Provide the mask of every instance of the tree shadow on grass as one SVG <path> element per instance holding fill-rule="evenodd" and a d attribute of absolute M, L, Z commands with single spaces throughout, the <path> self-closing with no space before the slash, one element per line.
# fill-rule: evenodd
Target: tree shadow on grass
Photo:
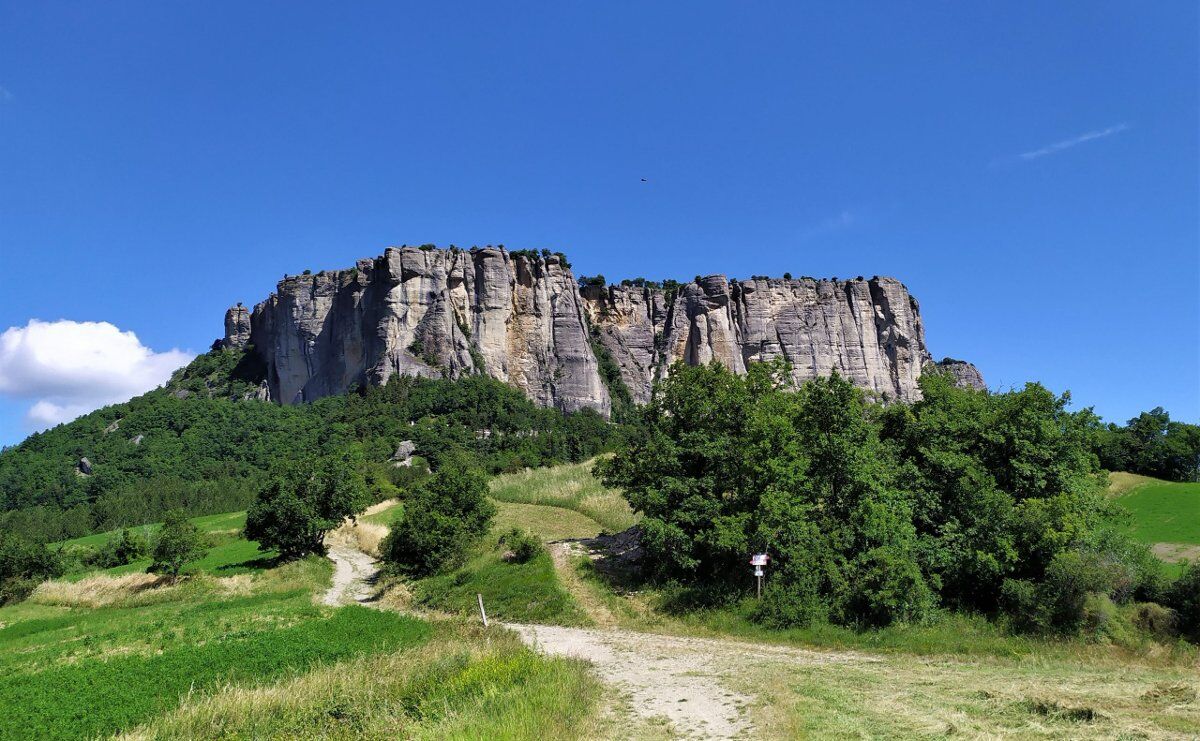
<path fill-rule="evenodd" d="M 271 556 L 262 556 L 250 559 L 237 563 L 227 564 L 217 567 L 214 571 L 218 573 L 225 573 L 233 571 L 256 570 L 265 570 L 274 568 L 284 563 L 283 559 L 278 555 Z"/>

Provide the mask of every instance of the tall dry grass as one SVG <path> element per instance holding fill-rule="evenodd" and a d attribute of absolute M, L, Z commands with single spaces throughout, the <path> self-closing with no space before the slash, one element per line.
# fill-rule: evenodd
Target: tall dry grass
<path fill-rule="evenodd" d="M 52 580 L 40 584 L 30 596 L 29 601 L 36 604 L 53 606 L 98 608 L 124 602 L 134 596 L 150 590 L 178 588 L 179 584 L 172 584 L 170 579 L 159 575 L 143 573 L 131 573 L 118 576 L 99 574 L 73 582 Z"/>
<path fill-rule="evenodd" d="M 327 533 L 324 543 L 327 547 L 344 546 L 358 549 L 376 558 L 381 556 L 380 547 L 383 540 L 389 532 L 389 528 L 383 525 L 365 521 L 360 518 L 356 523 L 347 518 L 338 528 Z"/>
<path fill-rule="evenodd" d="M 500 501 L 553 506 L 577 511 L 593 519 L 609 532 L 619 532 L 635 525 L 639 518 L 631 509 L 619 490 L 606 488 L 592 473 L 596 458 L 579 464 L 570 464 L 538 469 L 528 469 L 522 472 L 497 476 L 490 481 L 491 496 Z"/>

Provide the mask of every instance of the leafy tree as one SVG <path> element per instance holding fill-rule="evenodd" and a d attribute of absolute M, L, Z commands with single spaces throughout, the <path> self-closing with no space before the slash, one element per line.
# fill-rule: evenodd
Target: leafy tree
<path fill-rule="evenodd" d="M 0 605 L 23 600 L 43 580 L 61 575 L 63 571 L 63 566 L 57 554 L 49 549 L 45 544 L 33 542 L 15 533 L 0 533 Z"/>
<path fill-rule="evenodd" d="M 1187 565 L 1184 571 L 1171 586 L 1165 600 L 1166 604 L 1175 611 L 1180 632 L 1194 640 L 1200 641 L 1200 562 L 1194 562 Z"/>
<path fill-rule="evenodd" d="M 381 546 L 383 557 L 399 571 L 413 575 L 426 575 L 457 566 L 463 562 L 471 546 L 487 532 L 496 509 L 487 499 L 487 477 L 466 458 L 444 461 L 440 469 L 406 500 L 403 514 Z"/>
<path fill-rule="evenodd" d="M 1200 481 L 1200 426 L 1173 421 L 1163 408 L 1158 407 L 1128 421 L 1124 427 L 1109 424 L 1099 435 L 1096 449 L 1104 467 L 1112 471 L 1127 471 L 1174 481 Z"/>
<path fill-rule="evenodd" d="M 284 560 L 299 558 L 310 553 L 324 554 L 324 536 L 330 530 L 339 526 L 345 518 L 352 517 L 366 505 L 368 496 L 361 468 L 361 456 L 346 451 L 341 455 L 324 457 L 311 466 L 303 466 L 276 474 L 262 489 L 247 513 L 245 536 L 265 548 L 276 549 Z"/>
<path fill-rule="evenodd" d="M 203 557 L 208 549 L 203 537 L 194 524 L 187 520 L 185 514 L 178 509 L 168 512 L 158 533 L 152 553 L 153 562 L 149 568 L 150 572 L 167 574 L 176 579 L 186 565 Z"/>

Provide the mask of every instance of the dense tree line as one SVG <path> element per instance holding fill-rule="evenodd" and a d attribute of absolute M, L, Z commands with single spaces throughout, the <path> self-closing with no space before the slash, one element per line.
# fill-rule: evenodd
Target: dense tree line
<path fill-rule="evenodd" d="M 1097 450 L 1103 467 L 1113 471 L 1126 471 L 1173 481 L 1187 482 L 1200 481 L 1200 426 L 1171 420 L 1168 413 L 1159 406 L 1130 420 L 1123 426 L 1112 424 L 1105 427 L 1098 436 Z"/>
<path fill-rule="evenodd" d="M 759 620 L 778 627 L 828 621 L 860 627 L 920 620 L 940 606 L 1003 615 L 1016 627 L 1070 633 L 1098 602 L 1171 599 L 1160 562 L 1110 524 L 1103 477 L 1094 449 L 1100 422 L 1089 410 L 1068 411 L 1069 396 L 1056 396 L 1036 383 L 1002 394 L 955 388 L 948 376 L 929 373 L 921 378 L 922 401 L 879 406 L 838 375 L 793 387 L 782 364 L 757 364 L 742 378 L 717 365 L 694 367 L 676 365 L 632 426 L 626 446 L 599 468 L 607 484 L 623 488 L 632 506 L 644 512 L 642 543 L 649 578 L 680 583 L 709 599 L 730 599 L 746 592 L 749 553 L 767 552 L 772 559 L 765 595 L 756 611 Z"/>
<path fill-rule="evenodd" d="M 363 458 L 365 473 L 380 478 L 406 475 L 386 463 L 400 441 L 411 440 L 436 469 L 441 456 L 465 451 L 487 473 L 586 459 L 608 447 L 613 431 L 601 416 L 589 411 L 568 415 L 536 406 L 517 390 L 483 375 L 456 380 L 395 377 L 384 387 L 368 387 L 308 404 L 284 406 L 254 400 L 260 370 L 250 353 L 217 349 L 196 359 L 166 386 L 125 403 L 104 408 L 34 436 L 0 454 L 0 531 L 19 532 L 35 541 L 52 541 L 159 520 L 170 510 L 182 509 L 189 517 L 246 508 L 276 471 L 353 449 Z M 91 474 L 80 471 L 80 458 L 90 461 Z"/>

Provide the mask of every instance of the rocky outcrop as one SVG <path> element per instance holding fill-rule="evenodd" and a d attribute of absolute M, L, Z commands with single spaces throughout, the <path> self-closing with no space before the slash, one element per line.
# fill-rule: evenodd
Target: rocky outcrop
<path fill-rule="evenodd" d="M 611 403 L 589 344 L 580 297 L 573 276 L 557 255 L 514 254 L 493 248 L 468 251 L 415 248 L 389 248 L 382 257 L 359 261 L 354 269 L 284 278 L 273 295 L 253 309 L 250 340 L 266 364 L 270 397 L 288 404 L 340 393 L 355 384 L 383 384 L 394 374 L 459 377 L 480 372 L 519 387 L 537 403 L 570 411 L 591 407 L 607 415 Z"/>
<path fill-rule="evenodd" d="M 408 467 L 412 465 L 412 457 L 416 449 L 415 441 L 407 440 L 399 443 L 395 452 L 390 459 L 395 467 Z"/>
<path fill-rule="evenodd" d="M 950 358 L 946 358 L 934 365 L 938 370 L 949 373 L 953 377 L 955 385 L 961 388 L 969 388 L 977 390 L 986 390 L 987 388 L 981 373 L 976 366 L 966 361 Z"/>
<path fill-rule="evenodd" d="M 225 316 L 225 336 L 221 343 L 222 347 L 229 348 L 244 348 L 250 341 L 251 331 L 250 312 L 240 303 L 228 309 Z"/>
<path fill-rule="evenodd" d="M 918 392 L 916 384 L 923 364 L 929 361 L 917 303 L 898 280 L 878 277 L 845 281 L 804 279 L 754 279 L 737 283 L 722 276 L 710 276 L 678 287 L 674 297 L 658 286 L 614 286 L 585 289 L 590 321 L 596 334 L 620 368 L 622 379 L 636 401 L 647 401 L 654 381 L 665 377 L 672 363 L 681 360 L 692 365 L 714 361 L 742 374 L 750 363 L 782 358 L 791 365 L 794 380 L 800 382 L 837 371 L 857 385 L 891 399 L 914 399 Z"/>
<path fill-rule="evenodd" d="M 919 394 L 917 379 L 929 358 L 917 302 L 898 280 L 880 277 L 853 280 L 767 279 L 736 281 L 716 275 L 680 285 L 587 286 L 581 290 L 560 254 L 511 253 L 499 248 L 463 250 L 406 247 L 388 249 L 381 257 L 360 260 L 353 269 L 286 277 L 268 299 L 247 312 L 240 304 L 227 312 L 225 347 L 253 347 L 267 367 L 265 396 L 287 404 L 341 393 L 356 384 L 383 384 L 394 374 L 457 377 L 481 372 L 516 386 L 537 403 L 569 411 L 591 407 L 606 415 L 612 402 L 599 372 L 597 350 L 612 357 L 635 402 L 648 402 L 653 382 L 665 377 L 676 360 L 694 364 L 716 361 L 741 374 L 751 363 L 783 357 L 798 382 L 836 372 L 885 399 L 915 399 Z M 963 362 L 975 375 L 950 369 L 964 385 L 983 384 L 977 370 Z"/>

